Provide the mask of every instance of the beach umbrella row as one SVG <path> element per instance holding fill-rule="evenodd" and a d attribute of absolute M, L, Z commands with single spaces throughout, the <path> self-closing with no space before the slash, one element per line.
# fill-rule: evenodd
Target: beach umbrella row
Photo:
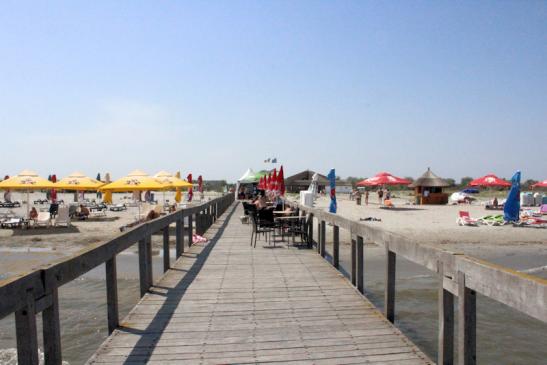
<path fill-rule="evenodd" d="M 285 190 L 284 175 L 283 166 L 280 166 L 279 174 L 276 168 L 270 173 L 259 178 L 259 182 L 257 188 L 261 190 L 266 190 L 279 192 L 279 194 L 283 196 L 285 194 Z"/>

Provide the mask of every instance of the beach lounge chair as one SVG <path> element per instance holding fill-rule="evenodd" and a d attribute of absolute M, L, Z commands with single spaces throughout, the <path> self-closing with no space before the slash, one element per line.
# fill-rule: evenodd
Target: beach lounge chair
<path fill-rule="evenodd" d="M 19 228 L 22 226 L 23 220 L 22 218 L 13 217 L 7 219 L 2 222 L 1 223 L 1 227 L 4 228 Z"/>
<path fill-rule="evenodd" d="M 458 225 L 463 226 L 478 226 L 479 223 L 480 225 L 480 220 L 471 218 L 469 212 L 467 211 L 459 211 L 459 216 L 457 220 Z"/>
<path fill-rule="evenodd" d="M 480 223 L 491 226 L 498 226 L 506 224 L 504 218 L 502 214 L 498 214 L 496 215 L 488 215 L 481 218 L 479 220 Z"/>
<path fill-rule="evenodd" d="M 69 207 L 67 206 L 62 206 L 64 207 L 59 207 L 57 217 L 56 215 L 55 222 L 55 226 L 66 225 L 66 227 L 70 227 L 71 225 L 71 220 L 69 214 Z"/>
<path fill-rule="evenodd" d="M 110 206 L 109 210 L 112 211 L 120 211 L 127 210 L 127 209 L 126 205 L 122 203 L 120 203 Z"/>
<path fill-rule="evenodd" d="M 34 225 L 35 227 L 38 226 L 49 227 L 51 224 L 51 214 L 48 212 L 39 212 L 37 217 L 34 221 Z"/>

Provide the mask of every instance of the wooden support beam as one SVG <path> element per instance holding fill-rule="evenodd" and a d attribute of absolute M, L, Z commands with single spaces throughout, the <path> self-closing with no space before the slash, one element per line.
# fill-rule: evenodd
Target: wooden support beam
<path fill-rule="evenodd" d="M 317 228 L 317 236 L 316 247 L 317 253 L 321 254 L 321 221 L 322 220 L 318 219 Z"/>
<path fill-rule="evenodd" d="M 384 315 L 390 322 L 394 323 L 395 311 L 395 296 L 396 274 L 396 253 L 390 250 L 388 243 L 385 247 L 386 258 L 385 285 L 385 293 L 384 297 L 385 301 L 384 308 Z"/>
<path fill-rule="evenodd" d="M 105 264 L 106 274 L 107 303 L 108 330 L 110 335 L 119 325 L 119 315 L 117 283 L 117 277 L 116 256 L 114 256 L 109 260 L 107 260 Z"/>
<path fill-rule="evenodd" d="M 333 227 L 333 266 L 338 269 L 339 267 L 339 228 L 336 224 Z"/>
<path fill-rule="evenodd" d="M 312 248 L 313 246 L 313 225 L 314 215 L 312 214 L 310 214 L 310 219 L 308 225 L 308 248 Z"/>
<path fill-rule="evenodd" d="M 49 296 L 51 296 L 51 304 L 42 311 L 42 324 L 44 347 L 44 357 L 45 365 L 62 365 L 61 337 L 59 313 L 58 290 L 56 287 Z"/>
<path fill-rule="evenodd" d="M 189 215 L 188 216 L 188 246 L 191 246 L 193 243 L 193 215 L 191 214 Z"/>
<path fill-rule="evenodd" d="M 147 276 L 148 288 L 150 288 L 153 284 L 153 274 L 152 253 L 152 237 L 151 235 L 147 235 L 145 241 L 146 239 L 146 257 L 147 263 L 146 267 L 147 271 Z"/>
<path fill-rule="evenodd" d="M 361 236 L 357 236 L 357 240 L 356 244 L 357 248 L 357 286 L 358 290 L 362 293 L 364 293 L 364 246 L 363 237 Z"/>
<path fill-rule="evenodd" d="M 444 265 L 439 260 L 438 267 L 439 286 L 438 289 L 438 341 L 438 365 L 454 365 L 454 295 L 449 291 L 444 288 Z"/>
<path fill-rule="evenodd" d="M 356 241 L 353 236 L 352 234 L 351 237 L 351 282 L 355 287 L 357 283 L 357 246 Z"/>
<path fill-rule="evenodd" d="M 466 280 L 465 273 L 460 271 L 458 274 L 458 357 L 460 365 L 476 365 L 476 292 L 466 287 Z"/>
<path fill-rule="evenodd" d="M 176 221 L 176 225 L 175 229 L 176 235 L 176 259 L 177 259 L 184 253 L 184 249 L 183 226 L 183 220 L 181 219 Z"/>
<path fill-rule="evenodd" d="M 162 229 L 163 234 L 163 271 L 165 272 L 170 269 L 170 242 L 169 225 L 168 225 Z"/>
<path fill-rule="evenodd" d="M 15 312 L 16 335 L 17 343 L 18 364 L 23 365 L 38 365 L 39 361 L 38 352 L 38 345 L 36 321 L 34 293 L 32 289 L 27 289 L 26 294 L 26 302 L 24 307 Z"/>
<path fill-rule="evenodd" d="M 140 293 L 140 296 L 143 297 L 149 289 L 148 281 L 147 256 L 147 249 L 146 238 L 142 238 L 142 239 L 138 241 L 139 268 Z"/>
<path fill-rule="evenodd" d="M 323 258 L 326 256 L 326 222 L 323 220 L 321 220 L 320 227 L 320 250 L 319 248 L 320 253 Z"/>

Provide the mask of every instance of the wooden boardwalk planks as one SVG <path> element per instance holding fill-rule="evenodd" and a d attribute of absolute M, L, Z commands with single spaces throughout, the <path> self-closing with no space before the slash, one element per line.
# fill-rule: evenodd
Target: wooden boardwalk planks
<path fill-rule="evenodd" d="M 208 231 L 209 244 L 192 246 L 138 304 L 89 361 L 90 364 L 225 364 L 229 363 L 248 364 L 260 363 L 321 364 L 432 364 L 430 360 L 398 330 L 340 274 L 313 250 L 289 248 L 284 244 L 272 249 L 263 240 L 254 249 L 250 247 L 250 227 L 240 223 L 241 208 L 234 204 Z"/>

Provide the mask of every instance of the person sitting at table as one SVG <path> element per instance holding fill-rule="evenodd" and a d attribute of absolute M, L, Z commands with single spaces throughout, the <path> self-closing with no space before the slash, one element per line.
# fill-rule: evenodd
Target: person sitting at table
<path fill-rule="evenodd" d="M 36 220 L 38 216 L 38 213 L 35 207 L 32 207 L 29 213 L 29 219 L 32 220 Z"/>
<path fill-rule="evenodd" d="M 267 207 L 267 204 L 265 196 L 263 194 L 259 194 L 259 195 L 255 202 L 254 203 L 258 210 L 263 209 Z"/>
<path fill-rule="evenodd" d="M 84 220 L 88 218 L 90 213 L 89 209 L 85 206 L 81 204 L 80 207 L 79 212 L 77 212 L 77 216 L 80 220 Z"/>

